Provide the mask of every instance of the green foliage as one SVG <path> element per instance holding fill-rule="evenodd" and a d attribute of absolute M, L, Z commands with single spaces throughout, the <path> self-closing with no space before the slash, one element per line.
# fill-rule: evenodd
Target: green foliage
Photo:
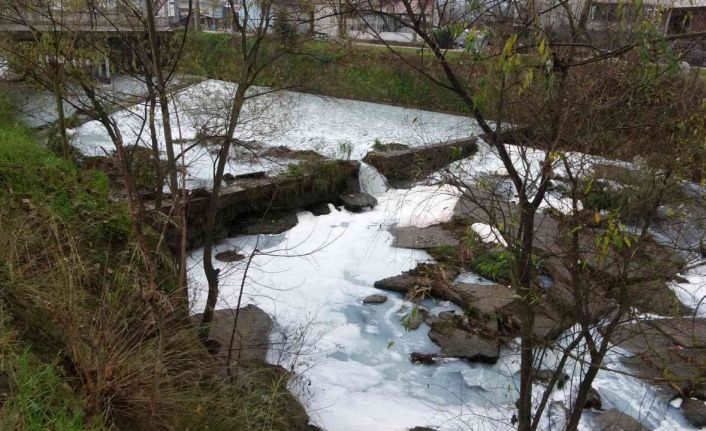
<path fill-rule="evenodd" d="M 509 282 L 512 275 L 512 256 L 510 252 L 502 248 L 495 248 L 488 251 L 478 254 L 473 260 L 471 265 L 474 271 L 482 276 L 495 281 L 504 282 Z"/>
<path fill-rule="evenodd" d="M 116 239 L 125 238 L 130 228 L 126 210 L 123 206 L 109 202 L 109 185 L 107 177 L 102 173 L 94 171 L 81 171 L 70 162 L 61 158 L 38 144 L 31 130 L 17 121 L 12 112 L 12 108 L 6 98 L 0 98 L 0 201 L 10 200 L 4 204 L 20 204 L 27 210 L 45 211 L 68 222 L 91 222 L 95 228 L 96 239 Z"/>
<path fill-rule="evenodd" d="M 317 190 L 324 193 L 333 192 L 342 188 L 346 181 L 348 175 L 344 175 L 338 162 L 334 160 L 321 160 L 317 161 L 311 161 L 305 162 L 307 170 L 312 173 L 314 180 L 314 184 Z"/>
<path fill-rule="evenodd" d="M 154 161 L 152 150 L 145 147 L 133 146 L 125 149 L 128 154 L 128 162 L 131 176 L 138 191 L 152 191 L 156 190 L 158 180 L 156 179 Z"/>
<path fill-rule="evenodd" d="M 631 193 L 625 189 L 614 191 L 601 184 L 594 184 L 587 192 L 583 200 L 584 207 L 594 210 L 599 210 L 616 211 L 625 207 L 628 202 Z"/>
<path fill-rule="evenodd" d="M 298 177 L 303 175 L 305 174 L 305 170 L 301 163 L 293 163 L 288 165 L 287 164 L 287 169 L 285 173 L 288 176 L 294 177 Z"/>

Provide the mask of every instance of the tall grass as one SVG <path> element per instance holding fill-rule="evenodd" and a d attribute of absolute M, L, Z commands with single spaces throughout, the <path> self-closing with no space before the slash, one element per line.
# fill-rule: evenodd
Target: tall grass
<path fill-rule="evenodd" d="M 218 362 L 203 348 L 189 319 L 178 304 L 183 299 L 177 291 L 173 257 L 166 251 L 159 251 L 161 301 L 155 305 L 147 297 L 144 258 L 132 237 L 125 206 L 113 200 L 107 177 L 101 173 L 83 170 L 39 145 L 32 131 L 17 121 L 6 99 L 0 97 L 0 317 L 0 377 L 7 375 L 12 387 L 8 400 L 0 400 L 0 429 L 41 430 L 123 429 L 138 430 L 184 429 L 201 430 L 304 430 L 307 422 L 306 413 L 286 389 L 288 376 L 262 364 L 238 365 L 236 385 L 224 379 Z M 149 232 L 150 240 L 157 241 L 157 234 Z"/>

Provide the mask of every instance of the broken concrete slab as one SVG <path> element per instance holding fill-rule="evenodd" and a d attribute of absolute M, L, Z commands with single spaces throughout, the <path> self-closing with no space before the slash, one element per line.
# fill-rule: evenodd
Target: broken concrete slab
<path fill-rule="evenodd" d="M 461 139 L 404 150 L 397 150 L 380 152 L 371 150 L 362 161 L 373 166 L 388 179 L 398 181 L 412 181 L 422 179 L 452 162 L 465 158 L 476 152 L 478 148 L 475 138 Z"/>
<path fill-rule="evenodd" d="M 419 249 L 427 249 L 437 247 L 456 247 L 461 243 L 454 233 L 444 229 L 440 224 L 427 227 L 421 228 L 412 226 L 408 227 L 394 228 L 390 230 L 393 236 L 392 247 Z"/>
<path fill-rule="evenodd" d="M 236 229 L 243 218 L 256 218 L 264 214 L 290 211 L 321 203 L 337 202 L 340 194 L 357 191 L 360 163 L 356 161 L 330 160 L 320 160 L 313 163 L 300 174 L 294 175 L 286 172 L 274 177 L 244 179 L 222 188 L 217 204 L 217 232 L 219 236 L 228 234 L 229 230 Z M 206 190 L 201 193 L 192 190 L 186 204 L 187 224 L 187 248 L 191 249 L 203 244 L 203 231 L 210 202 L 212 196 Z M 167 243 L 171 249 L 176 250 L 180 247 L 180 234 L 173 229 L 167 232 Z M 166 214 L 172 211 L 169 202 L 159 208 Z M 282 228 L 279 228 L 268 232 L 282 232 Z"/>

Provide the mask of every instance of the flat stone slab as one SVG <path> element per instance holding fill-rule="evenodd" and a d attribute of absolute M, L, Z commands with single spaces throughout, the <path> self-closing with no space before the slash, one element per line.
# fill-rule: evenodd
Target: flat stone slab
<path fill-rule="evenodd" d="M 495 315 L 502 309 L 511 303 L 514 299 L 514 293 L 512 289 L 502 285 L 494 284 L 459 283 L 455 283 L 452 288 L 462 296 L 470 298 L 473 309 L 484 315 Z"/>
<path fill-rule="evenodd" d="M 436 225 L 423 228 L 413 227 L 392 228 L 391 232 L 394 239 L 393 240 L 392 247 L 418 249 L 426 249 L 445 246 L 454 247 L 458 246 L 460 242 L 453 233 L 446 230 L 439 225 Z"/>
<path fill-rule="evenodd" d="M 596 415 L 595 421 L 601 431 L 647 431 L 649 430 L 634 418 L 615 409 L 611 409 Z"/>
<path fill-rule="evenodd" d="M 673 397 L 683 391 L 701 389 L 700 384 L 706 371 L 706 319 L 676 318 L 645 320 L 621 325 L 613 334 L 612 341 L 620 347 L 625 349 L 635 356 L 622 359 L 624 363 L 632 368 L 639 377 L 656 385 L 663 392 Z"/>

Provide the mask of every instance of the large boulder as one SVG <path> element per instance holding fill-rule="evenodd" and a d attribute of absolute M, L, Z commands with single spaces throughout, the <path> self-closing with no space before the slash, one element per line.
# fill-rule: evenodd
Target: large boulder
<path fill-rule="evenodd" d="M 421 264 L 411 270 L 404 272 L 398 275 L 379 280 L 374 283 L 375 288 L 410 294 L 414 293 L 415 290 L 423 290 L 440 299 L 450 300 L 455 302 L 454 298 L 450 296 L 451 286 L 447 281 L 455 279 L 459 273 L 458 269 L 450 268 L 446 268 L 433 264 Z"/>
<path fill-rule="evenodd" d="M 404 273 L 399 275 L 386 278 L 375 282 L 374 287 L 379 289 L 403 293 L 407 293 L 414 288 L 421 285 L 427 285 L 428 282 L 408 273 Z"/>
<path fill-rule="evenodd" d="M 465 300 L 464 301 L 472 304 L 472 310 L 483 316 L 496 316 L 499 312 L 513 301 L 515 297 L 514 291 L 509 287 L 497 284 L 461 283 L 456 283 L 452 286 L 454 293 Z"/>
<path fill-rule="evenodd" d="M 254 305 L 248 305 L 239 309 L 237 325 L 233 338 L 233 343 L 230 355 L 231 360 L 247 361 L 255 360 L 264 362 L 269 346 L 269 336 L 273 326 L 273 322 L 269 315 Z M 223 364 L 227 361 L 230 342 L 233 331 L 233 326 L 237 310 L 231 309 L 215 310 L 209 333 L 210 341 L 210 349 Z M 191 318 L 196 322 L 201 322 L 202 314 L 197 314 Z"/>
<path fill-rule="evenodd" d="M 346 210 L 353 212 L 360 212 L 367 208 L 371 209 L 377 205 L 377 199 L 374 197 L 366 193 L 359 192 L 357 193 L 348 193 L 340 195 L 339 198 L 342 202 Z"/>

